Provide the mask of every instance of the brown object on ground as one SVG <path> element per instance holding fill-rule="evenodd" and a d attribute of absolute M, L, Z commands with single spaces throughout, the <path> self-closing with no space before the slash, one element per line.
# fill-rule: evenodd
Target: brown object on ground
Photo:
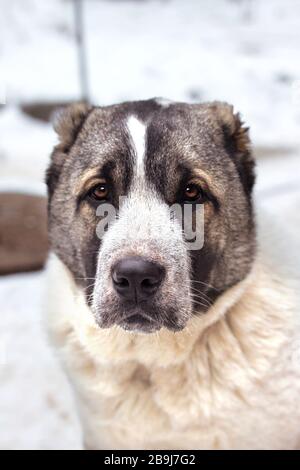
<path fill-rule="evenodd" d="M 0 274 L 7 274 L 42 269 L 47 256 L 48 248 L 47 221 L 47 201 L 45 197 L 24 194 L 12 193 L 0 193 Z"/>

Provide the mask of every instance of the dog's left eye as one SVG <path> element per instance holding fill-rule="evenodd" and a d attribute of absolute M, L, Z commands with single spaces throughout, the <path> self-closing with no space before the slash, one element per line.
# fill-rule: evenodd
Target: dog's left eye
<path fill-rule="evenodd" d="M 90 190 L 89 194 L 89 198 L 90 197 L 95 200 L 100 201 L 106 200 L 109 194 L 109 189 L 107 183 L 101 183 L 99 184 Z"/>
<path fill-rule="evenodd" d="M 200 203 L 204 202 L 204 194 L 202 188 L 195 184 L 191 183 L 192 184 L 189 184 L 185 187 L 184 194 L 183 198 L 185 202 L 196 202 L 196 201 Z"/>

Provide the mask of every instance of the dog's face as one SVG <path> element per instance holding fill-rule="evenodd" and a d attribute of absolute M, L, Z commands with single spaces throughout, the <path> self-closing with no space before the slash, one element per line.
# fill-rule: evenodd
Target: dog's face
<path fill-rule="evenodd" d="M 47 174 L 49 193 L 49 229 L 52 248 L 70 270 L 78 286 L 84 290 L 87 303 L 99 326 L 105 328 L 118 325 L 127 330 L 151 333 L 163 327 L 176 331 L 183 329 L 191 315 L 209 312 L 209 308 L 221 293 L 244 278 L 251 268 L 255 247 L 255 235 L 251 196 L 254 179 L 254 164 L 250 151 L 248 133 L 230 106 L 224 103 L 193 105 L 178 103 L 162 103 L 155 99 L 106 107 L 91 108 L 85 105 L 75 105 L 63 112 L 56 126 L 61 141 L 53 151 L 51 164 Z M 199 245 L 187 241 L 184 224 L 186 207 L 189 215 L 186 220 L 195 232 L 195 239 L 204 241 Z M 182 218 L 170 211 L 175 205 L 182 210 Z"/>

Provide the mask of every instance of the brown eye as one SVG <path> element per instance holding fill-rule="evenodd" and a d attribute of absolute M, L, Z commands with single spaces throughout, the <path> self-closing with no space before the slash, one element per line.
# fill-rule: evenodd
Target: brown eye
<path fill-rule="evenodd" d="M 89 196 L 94 199 L 99 201 L 108 199 L 107 198 L 109 193 L 108 186 L 106 183 L 101 183 L 96 186 L 90 191 Z"/>
<path fill-rule="evenodd" d="M 184 200 L 187 202 L 191 202 L 195 201 L 200 200 L 199 202 L 203 202 L 201 201 L 203 198 L 203 192 L 201 188 L 195 184 L 193 184 L 191 183 L 186 186 L 184 193 Z"/>

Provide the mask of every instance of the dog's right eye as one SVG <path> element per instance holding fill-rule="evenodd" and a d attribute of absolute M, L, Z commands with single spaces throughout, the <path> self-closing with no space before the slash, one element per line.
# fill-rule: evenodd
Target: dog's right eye
<path fill-rule="evenodd" d="M 99 183 L 98 185 L 94 187 L 89 191 L 88 196 L 92 199 L 98 201 L 102 201 L 107 200 L 109 193 L 109 189 L 107 183 Z"/>

